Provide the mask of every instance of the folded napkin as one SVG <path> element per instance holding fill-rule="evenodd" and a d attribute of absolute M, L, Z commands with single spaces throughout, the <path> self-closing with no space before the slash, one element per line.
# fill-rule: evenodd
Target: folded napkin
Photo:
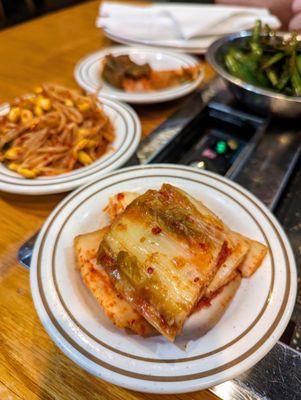
<path fill-rule="evenodd" d="M 277 17 L 271 15 L 267 9 L 262 8 L 240 7 L 211 5 L 179 4 L 152 5 L 150 6 L 134 6 L 115 3 L 103 3 L 100 8 L 100 14 L 95 24 L 99 27 L 105 28 L 113 34 L 129 39 L 149 41 L 158 40 L 187 40 L 199 37 L 215 36 L 229 34 L 238 31 L 252 28 L 256 20 L 260 18 L 265 25 L 265 23 L 276 29 L 281 26 L 280 22 Z"/>

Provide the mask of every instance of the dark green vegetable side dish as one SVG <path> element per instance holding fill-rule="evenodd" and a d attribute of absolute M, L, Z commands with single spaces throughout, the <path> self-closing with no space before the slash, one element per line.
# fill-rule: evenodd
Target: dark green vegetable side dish
<path fill-rule="evenodd" d="M 267 26 L 262 27 L 261 21 L 257 21 L 251 36 L 243 41 L 232 44 L 227 50 L 224 56 L 224 61 L 227 71 L 234 76 L 239 78 L 248 83 L 286 95 L 291 96 L 301 96 L 301 41 L 297 39 L 297 32 L 292 32 L 290 36 L 285 39 Z"/>

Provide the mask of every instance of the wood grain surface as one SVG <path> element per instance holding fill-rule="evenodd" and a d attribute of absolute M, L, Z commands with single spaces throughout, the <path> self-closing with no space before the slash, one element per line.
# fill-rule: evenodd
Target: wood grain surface
<path fill-rule="evenodd" d="M 121 400 L 156 399 L 179 399 L 212 400 L 216 398 L 207 391 L 184 395 L 168 396 L 159 396 L 129 391 L 107 383 L 90 375 L 78 367 L 57 348 L 45 332 L 34 309 L 30 292 L 28 271 L 17 263 L 17 254 L 19 247 L 41 227 L 45 219 L 64 195 L 36 196 L 38 197 L 12 195 L 1 193 L 0 198 L 0 400 L 24 399 L 29 400 L 77 400 L 116 399 Z M 113 44 L 94 27 L 99 1 L 91 1 L 78 6 L 54 13 L 4 31 L 0 32 L 0 102 L 9 100 L 16 96 L 27 92 L 41 82 L 56 82 L 76 87 L 73 77 L 73 67 L 79 59 L 89 53 Z M 136 108 L 142 122 L 144 136 L 148 133 L 176 109 L 182 102 L 178 101 L 172 103 Z M 211 73 L 208 69 L 207 78 Z"/>

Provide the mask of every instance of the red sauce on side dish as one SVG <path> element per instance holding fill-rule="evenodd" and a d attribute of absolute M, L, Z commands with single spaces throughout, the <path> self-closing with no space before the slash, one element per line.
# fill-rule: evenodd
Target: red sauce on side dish
<path fill-rule="evenodd" d="M 209 247 L 208 243 L 199 243 L 199 248 L 200 246 L 201 250 L 206 251 L 210 248 Z"/>
<path fill-rule="evenodd" d="M 211 306 L 211 301 L 217 296 L 221 293 L 224 288 L 224 286 L 222 286 L 222 287 L 215 291 L 210 298 L 204 297 L 200 299 L 196 306 L 194 311 L 198 311 L 202 309 L 203 308 L 207 308 Z"/>
<path fill-rule="evenodd" d="M 217 267 L 219 267 L 224 263 L 227 258 L 231 253 L 231 249 L 228 246 L 228 244 L 226 240 L 223 244 L 217 260 Z"/>
<path fill-rule="evenodd" d="M 211 306 L 211 299 L 205 298 L 205 297 L 201 299 L 200 299 L 196 307 L 196 310 L 199 310 L 203 308 L 207 308 Z"/>
<path fill-rule="evenodd" d="M 106 254 L 104 254 L 100 257 L 99 262 L 99 263 L 105 266 L 113 266 L 114 264 L 114 259 L 108 255 Z"/>
<path fill-rule="evenodd" d="M 152 233 L 156 235 L 162 232 L 162 229 L 158 226 L 154 227 L 153 227 L 151 231 L 152 231 Z"/>
<path fill-rule="evenodd" d="M 188 215 L 186 219 L 188 220 L 186 221 L 193 222 L 194 222 L 194 220 L 193 216 L 189 215 Z"/>
<path fill-rule="evenodd" d="M 123 200 L 125 196 L 124 193 L 118 193 L 117 195 L 117 199 L 118 201 L 122 201 Z"/>
<path fill-rule="evenodd" d="M 159 316 L 162 327 L 163 327 L 168 330 L 169 326 L 167 322 L 164 317 L 160 314 L 160 316 Z"/>

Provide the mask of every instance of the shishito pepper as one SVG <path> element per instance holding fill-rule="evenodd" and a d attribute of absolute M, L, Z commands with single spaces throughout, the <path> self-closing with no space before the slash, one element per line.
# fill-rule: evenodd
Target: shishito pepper
<path fill-rule="evenodd" d="M 296 96 L 301 96 L 301 77 L 298 70 L 297 57 L 296 51 L 297 43 L 297 34 L 295 31 L 292 35 L 291 41 L 289 44 L 288 51 L 290 52 L 291 56 L 290 61 L 290 65 L 291 81 L 293 92 Z"/>
<path fill-rule="evenodd" d="M 257 20 L 253 29 L 252 36 L 252 42 L 255 43 L 259 43 L 261 35 L 262 27 L 262 25 L 261 20 Z"/>
<path fill-rule="evenodd" d="M 279 52 L 277 53 L 271 57 L 262 65 L 262 69 L 266 69 L 277 63 L 279 61 L 285 57 L 285 53 L 283 52 Z"/>
<path fill-rule="evenodd" d="M 250 83 L 256 85 L 259 83 L 256 78 L 253 74 L 251 70 L 242 62 L 237 61 L 231 54 L 227 54 L 226 58 L 225 56 L 225 61 L 230 73 L 233 75 Z"/>
<path fill-rule="evenodd" d="M 282 90 L 287 85 L 290 80 L 290 72 L 289 67 L 290 66 L 286 65 L 283 70 L 278 82 L 277 87 L 278 90 Z"/>
<path fill-rule="evenodd" d="M 299 74 L 301 74 L 301 54 L 300 54 L 296 56 L 296 63 Z"/>
<path fill-rule="evenodd" d="M 274 70 L 270 68 L 271 69 L 268 69 L 266 73 L 268 78 L 273 86 L 277 87 L 277 85 L 279 82 L 277 75 L 275 71 L 276 70 Z"/>
<path fill-rule="evenodd" d="M 291 61 L 291 80 L 293 91 L 293 93 L 297 96 L 301 96 L 301 77 L 298 70 L 296 62 L 296 58 L 293 54 Z"/>
<path fill-rule="evenodd" d="M 254 27 L 251 37 L 244 39 L 231 46 L 227 51 L 224 59 L 227 70 L 232 74 L 248 83 L 258 86 L 271 89 L 289 95 L 301 96 L 301 45 L 296 32 L 293 32 L 288 39 L 284 39 L 269 28 L 266 31 L 262 30 L 261 22 L 257 21 Z"/>

